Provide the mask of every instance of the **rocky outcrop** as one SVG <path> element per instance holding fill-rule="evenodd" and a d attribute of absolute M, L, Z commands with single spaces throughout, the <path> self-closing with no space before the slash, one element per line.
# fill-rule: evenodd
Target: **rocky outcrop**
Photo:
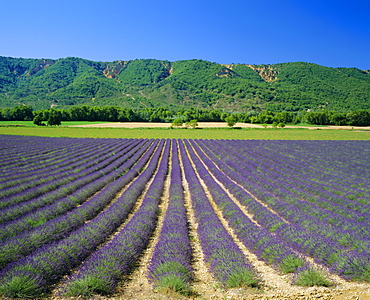
<path fill-rule="evenodd" d="M 237 76 L 240 77 L 239 75 L 238 75 L 225 65 L 225 68 L 221 69 L 217 74 L 216 72 L 216 76 L 221 77 L 225 77 L 229 78 Z"/>
<path fill-rule="evenodd" d="M 43 59 L 38 62 L 37 66 L 36 66 L 29 71 L 27 75 L 30 76 L 31 76 L 44 69 L 54 64 L 55 62 L 54 60 L 48 59 Z"/>
<path fill-rule="evenodd" d="M 166 62 L 162 61 L 161 63 L 165 69 L 160 76 L 159 75 L 158 81 L 160 81 L 170 76 L 173 72 L 173 67 L 170 62 Z"/>
<path fill-rule="evenodd" d="M 108 78 L 116 78 L 116 77 L 120 72 L 121 70 L 127 66 L 128 62 L 129 61 L 116 61 L 116 62 L 108 64 L 107 65 L 105 69 L 103 71 L 104 76 Z"/>
<path fill-rule="evenodd" d="M 227 78 L 240 77 L 240 75 L 236 73 L 232 70 L 233 66 L 234 65 L 221 65 L 225 67 L 226 68 L 223 68 L 218 72 L 216 74 L 217 77 L 225 77 Z"/>
<path fill-rule="evenodd" d="M 273 68 L 271 65 L 264 65 L 260 66 L 256 65 L 246 65 L 258 73 L 262 79 L 268 82 L 276 81 L 277 79 L 278 71 L 274 69 Z"/>

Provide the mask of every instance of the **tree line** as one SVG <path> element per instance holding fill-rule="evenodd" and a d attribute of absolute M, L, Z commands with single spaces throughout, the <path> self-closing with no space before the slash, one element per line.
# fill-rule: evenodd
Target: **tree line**
<path fill-rule="evenodd" d="M 130 108 L 124 108 L 117 106 L 74 106 L 68 109 L 56 109 L 52 108 L 43 110 L 33 110 L 31 106 L 19 105 L 12 108 L 4 108 L 0 109 L 0 120 L 7 121 L 33 121 L 38 125 L 59 125 L 64 121 L 98 121 L 121 122 L 161 122 L 165 123 L 182 122 L 184 123 L 196 120 L 198 122 L 224 122 L 232 118 L 235 122 L 265 124 L 299 124 L 303 123 L 315 125 L 338 125 L 361 126 L 370 126 L 370 110 L 366 110 L 362 109 L 349 112 L 339 112 L 326 110 L 314 111 L 283 112 L 261 111 L 263 112 L 252 111 L 241 113 L 235 113 L 225 112 L 217 109 L 213 110 L 200 109 L 196 108 L 182 109 L 174 111 L 164 108 L 148 108 L 135 110 Z"/>

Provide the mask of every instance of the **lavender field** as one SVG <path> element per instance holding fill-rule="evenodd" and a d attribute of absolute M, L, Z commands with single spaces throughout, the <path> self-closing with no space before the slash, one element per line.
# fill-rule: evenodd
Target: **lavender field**
<path fill-rule="evenodd" d="M 185 295 L 191 291 L 199 261 L 205 266 L 210 277 L 223 288 L 260 288 L 267 282 L 261 265 L 271 269 L 291 286 L 332 285 L 331 278 L 354 282 L 370 282 L 370 141 L 199 140 L 167 139 L 107 139 L 27 137 L 2 135 L 0 142 L 0 297 L 20 298 L 32 298 L 44 296 L 85 296 L 114 294 L 124 277 L 135 269 L 137 262 L 150 245 L 150 257 L 144 274 L 153 288 L 167 287 Z"/>

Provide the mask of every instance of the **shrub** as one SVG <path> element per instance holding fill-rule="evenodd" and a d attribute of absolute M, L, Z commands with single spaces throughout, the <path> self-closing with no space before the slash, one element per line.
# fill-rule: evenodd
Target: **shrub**
<path fill-rule="evenodd" d="M 328 280 L 323 272 L 319 270 L 315 269 L 305 269 L 299 268 L 301 269 L 297 269 L 297 272 L 295 277 L 293 281 L 295 285 L 302 286 L 310 287 L 315 286 L 323 286 L 327 287 L 332 285 L 332 283 Z"/>

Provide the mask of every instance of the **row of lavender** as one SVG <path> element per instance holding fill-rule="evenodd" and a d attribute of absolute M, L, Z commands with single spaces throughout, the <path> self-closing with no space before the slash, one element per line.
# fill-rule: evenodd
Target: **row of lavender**
<path fill-rule="evenodd" d="M 65 184 L 55 179 L 59 183 L 45 192 L 24 200 L 15 196 L 44 184 L 39 182 L 33 186 L 9 195 L 0 200 L 4 205 L 5 218 L 0 225 L 0 293 L 9 296 L 34 297 L 46 292 L 65 275 L 69 274 L 63 285 L 62 293 L 69 295 L 107 294 L 113 292 L 122 274 L 127 274 L 148 242 L 155 227 L 160 199 L 163 194 L 166 173 L 170 178 L 168 206 L 147 274 L 154 285 L 175 284 L 181 289 L 187 289 L 192 278 L 192 257 L 186 214 L 193 213 L 197 224 L 197 233 L 204 255 L 204 259 L 217 280 L 226 286 L 257 285 L 259 276 L 220 220 L 224 220 L 232 229 L 240 242 L 260 259 L 280 271 L 302 273 L 313 268 L 306 258 L 310 257 L 345 278 L 370 281 L 368 226 L 368 212 L 360 213 L 355 209 L 351 189 L 361 196 L 358 203 L 365 207 L 368 196 L 368 183 L 367 170 L 362 173 L 355 171 L 369 165 L 369 159 L 359 154 L 370 149 L 368 143 L 356 144 L 352 152 L 349 144 L 344 148 L 343 155 L 355 154 L 354 162 L 342 158 L 330 158 L 331 170 L 324 163 L 328 155 L 319 145 L 309 147 L 309 164 L 303 161 L 304 173 L 299 162 L 304 156 L 306 144 L 292 141 L 208 141 L 99 140 L 94 150 L 94 139 L 74 143 L 74 139 L 47 141 L 44 151 L 38 142 L 33 143 L 34 148 L 23 146 L 33 144 L 24 138 L 19 138 L 21 148 L 16 147 L 18 141 L 4 138 L 6 146 L 0 149 L 5 154 L 8 146 L 10 155 L 0 161 L 5 179 L 0 184 L 17 180 L 16 169 L 20 168 L 25 177 L 31 182 L 39 176 L 53 182 L 58 168 L 70 172 L 69 164 L 76 166 L 76 177 Z M 185 188 L 190 191 L 191 209 L 185 210 L 183 193 Z M 336 202 L 328 197 L 334 190 L 342 197 Z M 319 175 L 322 171 L 331 179 L 327 186 Z M 348 179 L 342 178 L 346 167 L 351 168 Z M 69 157 L 65 147 L 71 144 Z M 31 155 L 20 160 L 28 151 Z M 129 218 L 129 212 L 134 210 L 134 214 Z M 57 158 L 53 165 L 52 156 Z M 347 182 L 347 189 L 342 186 Z"/>
<path fill-rule="evenodd" d="M 9 228 L 13 229 L 13 234 L 3 239 L 0 246 L 1 292 L 4 296 L 19 297 L 37 297 L 50 290 L 51 286 L 65 275 L 69 273 L 93 253 L 99 256 L 98 248 L 107 249 L 101 245 L 106 243 L 119 227 L 123 225 L 154 174 L 157 174 L 145 195 L 143 203 L 148 203 L 142 213 L 136 212 L 129 224 L 137 224 L 127 232 L 140 233 L 151 236 L 142 226 L 142 220 L 155 227 L 156 209 L 151 220 L 147 220 L 148 211 L 153 205 L 153 196 L 157 201 L 162 192 L 162 187 L 167 166 L 168 146 L 164 147 L 165 141 L 136 140 L 138 141 L 120 140 L 120 144 L 123 152 L 115 154 L 116 159 L 105 164 L 110 169 L 105 171 L 100 170 L 100 176 L 77 189 L 63 198 L 49 197 L 51 203 L 29 213 L 26 220 L 36 220 L 40 218 L 44 221 L 39 224 L 33 223 L 31 228 L 27 228 L 27 221 L 22 223 L 25 218 L 20 217 L 9 223 L 5 223 L 4 234 L 8 233 Z M 126 247 L 132 247 L 132 235 L 127 238 L 129 242 Z M 136 257 L 142 249 L 133 247 Z M 88 185 L 95 191 L 86 193 Z M 156 168 L 162 156 L 160 169 Z M 111 146 L 111 141 L 107 140 L 107 147 Z M 138 242 L 142 244 L 142 238 L 138 236 Z M 108 243 L 109 247 L 116 244 Z M 87 260 L 83 266 L 88 265 Z M 132 223 L 134 219 L 139 221 Z M 96 265 L 96 260 L 92 260 Z"/>
<path fill-rule="evenodd" d="M 210 158 L 218 167 L 211 169 L 215 176 L 220 169 L 237 185 L 234 194 L 245 208 L 253 214 L 253 219 L 262 227 L 267 229 L 298 253 L 312 258 L 318 263 L 326 266 L 339 275 L 347 279 L 362 280 L 370 281 L 370 260 L 369 215 L 364 204 L 359 201 L 356 207 L 363 207 L 366 212 L 361 212 L 348 208 L 348 203 L 352 203 L 357 200 L 338 195 L 335 199 L 322 197 L 328 193 L 316 183 L 315 187 L 309 186 L 312 181 L 321 182 L 311 175 L 310 180 L 304 178 L 303 174 L 308 170 L 311 174 L 321 169 L 321 161 L 327 159 L 332 161 L 332 166 L 341 165 L 340 173 L 344 171 L 343 164 L 351 165 L 351 156 L 345 156 L 346 151 L 350 154 L 350 144 L 342 143 L 336 144 L 335 152 L 339 152 L 338 147 L 343 146 L 343 155 L 334 159 L 334 155 L 329 158 L 327 153 L 316 144 L 316 148 L 310 147 L 311 167 L 306 165 L 301 168 L 294 156 L 288 153 L 294 153 L 293 148 L 300 152 L 304 152 L 304 143 L 283 141 L 270 143 L 276 144 L 275 153 L 270 148 L 270 157 L 262 152 L 260 147 L 253 148 L 257 143 L 236 141 L 195 141 L 202 147 L 200 152 Z M 348 174 L 353 174 L 349 181 L 353 183 L 356 175 L 361 183 L 361 199 L 369 199 L 369 177 L 349 169 Z M 361 162 L 356 164 L 361 166 L 369 166 L 369 156 L 365 154 L 369 149 L 369 143 L 359 143 L 364 155 L 355 157 Z M 312 192 L 319 195 L 313 198 L 304 199 L 305 193 L 299 191 Z M 334 169 L 328 170 L 322 167 L 322 172 L 326 172 L 334 177 L 338 175 Z M 290 146 L 290 151 L 277 152 L 281 143 L 286 149 Z M 226 186 L 233 185 L 226 179 L 219 177 L 220 181 Z M 313 151 L 318 150 L 316 163 L 315 164 Z M 285 178 L 279 175 L 287 169 Z M 245 192 L 249 193 L 249 197 L 241 196 Z M 244 188 L 241 195 L 238 187 Z M 323 143 L 322 147 L 327 147 L 329 143 Z M 347 190 L 351 190 L 351 185 L 347 185 Z M 355 142 L 354 153 L 357 148 Z M 325 156 L 319 155 L 322 151 Z M 292 163 L 295 159 L 296 165 Z M 346 178 L 340 181 L 345 182 Z M 259 145 L 264 144 L 259 141 Z"/>
<path fill-rule="evenodd" d="M 15 205 L 50 193 L 55 193 L 54 197 L 70 191 L 71 187 L 67 188 L 64 186 L 68 183 L 87 176 L 94 172 L 107 173 L 113 169 L 109 166 L 113 163 L 119 163 L 118 158 L 122 156 L 129 150 L 128 145 L 138 143 L 129 141 L 114 144 L 108 143 L 102 148 L 99 147 L 87 149 L 87 154 L 84 158 L 84 147 L 75 153 L 71 152 L 71 156 L 66 155 L 53 163 L 49 161 L 43 165 L 43 161 L 33 163 L 29 166 L 32 167 L 36 164 L 37 168 L 21 168 L 17 166 L 13 170 L 17 173 L 13 173 L 7 176 L 5 172 L 3 179 L 5 180 L 2 184 L 3 188 L 0 195 L 0 199 L 6 198 L 8 201 L 2 201 L 0 209 L 9 208 Z M 10 178 L 16 176 L 16 186 L 7 186 L 11 179 Z M 72 168 L 68 170 L 61 170 L 60 161 Z M 59 145 L 55 145 L 57 150 Z M 74 164 L 77 160 L 78 165 Z M 83 151 L 83 155 L 79 154 Z"/>
<path fill-rule="evenodd" d="M 136 154 L 121 167 L 127 169 L 132 167 L 132 169 L 114 181 L 110 178 L 105 178 L 116 174 L 109 174 L 93 181 L 65 198 L 55 199 L 53 203 L 45 206 L 14 221 L 6 224 L 1 224 L 1 234 L 8 237 L 0 242 L 0 267 L 12 262 L 25 255 L 30 253 L 42 245 L 58 240 L 69 234 L 73 230 L 77 228 L 98 215 L 112 200 L 119 191 L 133 180 L 150 158 L 156 146 L 155 142 L 144 155 L 142 154 L 145 149 L 136 149 Z M 134 167 L 131 166 L 140 155 L 142 156 L 136 163 Z M 83 203 L 77 206 L 76 200 Z M 91 197 L 89 196 L 93 193 L 96 193 Z"/>
<path fill-rule="evenodd" d="M 162 160 L 153 181 L 144 197 L 143 203 L 128 223 L 116 233 L 113 239 L 105 244 L 110 235 L 123 223 L 148 181 L 158 160 L 159 154 L 163 148 L 163 141 L 159 144 L 154 142 L 151 147 L 136 163 L 134 168 L 114 181 L 105 185 L 100 191 L 77 208 L 61 211 L 58 216 L 54 216 L 55 205 L 63 203 L 62 207 L 71 203 L 70 199 L 57 200 L 51 204 L 35 211 L 34 219 L 40 216 L 48 220 L 40 224 L 34 223 L 31 229 L 21 227 L 21 217 L 10 223 L 5 223 L 6 229 L 13 229 L 14 236 L 5 237 L 1 246 L 1 291 L 7 296 L 35 297 L 48 291 L 49 287 L 78 265 L 81 265 L 66 281 L 62 292 L 67 295 L 99 293 L 111 293 L 121 275 L 128 272 L 131 266 L 146 244 L 155 225 L 159 199 L 163 189 L 164 178 L 166 174 L 169 143 L 165 146 Z M 171 274 L 182 282 L 189 283 L 191 279 L 191 250 L 187 227 L 186 213 L 183 201 L 180 165 L 175 140 L 172 144 L 172 153 L 170 195 L 172 200 L 169 204 L 160 239 L 153 254 L 151 280 L 157 285 Z M 211 253 L 205 257 L 212 262 L 212 270 L 218 279 L 223 283 L 242 276 L 255 284 L 255 276 L 243 255 L 219 222 L 219 231 L 215 234 L 212 229 L 206 226 L 199 226 L 202 239 L 206 244 L 203 251 Z M 144 164 L 155 149 L 157 149 L 143 173 L 133 180 L 135 169 L 143 169 Z M 133 181 L 120 197 L 109 203 L 121 188 L 131 180 Z M 199 199 L 196 201 L 200 207 L 196 210 L 202 215 L 203 200 Z M 231 246 L 234 261 L 231 265 L 227 257 Z M 215 237 L 226 240 L 221 245 L 213 243 Z M 136 146 L 133 157 L 142 154 Z M 177 217 L 182 217 L 182 226 L 179 226 Z M 184 161 L 188 159 L 182 149 Z M 205 206 L 210 213 L 213 208 Z M 215 213 L 211 221 L 217 220 Z M 176 221 L 176 232 L 172 231 Z M 205 225 L 210 221 L 204 218 Z M 203 199 L 207 199 L 203 190 Z M 177 247 L 172 243 L 177 240 Z M 180 241 L 179 236 L 184 237 Z"/>
<path fill-rule="evenodd" d="M 189 286 L 193 276 L 193 272 L 191 264 L 192 260 L 192 250 L 190 242 L 190 238 L 188 232 L 188 221 L 186 213 L 185 204 L 184 189 L 182 181 L 182 174 L 180 164 L 178 149 L 176 141 L 172 141 L 170 172 L 170 181 L 168 195 L 168 206 L 163 220 L 160 234 L 153 253 L 151 263 L 148 268 L 150 281 L 154 283 L 157 287 L 167 287 L 170 285 L 173 290 L 185 293 L 189 290 Z"/>
<path fill-rule="evenodd" d="M 1 211 L 1 218 L 3 222 L 0 225 L 0 244 L 11 244 L 8 239 L 12 237 L 16 240 L 21 236 L 25 236 L 29 235 L 35 238 L 36 245 L 39 245 L 40 239 L 49 239 L 43 234 L 31 233 L 33 229 L 38 230 L 45 228 L 53 235 L 51 228 L 54 228 L 49 221 L 54 222 L 57 226 L 53 234 L 63 234 L 67 230 L 66 221 L 60 222 L 58 217 L 62 218 L 65 213 L 78 207 L 78 209 L 84 217 L 78 217 L 78 221 L 73 221 L 73 217 L 69 217 L 72 226 L 79 224 L 95 214 L 91 210 L 87 212 L 84 207 L 89 207 L 93 201 L 84 202 L 90 197 L 126 172 L 131 168 L 142 154 L 146 150 L 147 146 L 143 147 L 142 142 L 130 150 L 131 146 L 126 149 L 127 153 L 109 165 L 110 172 L 104 173 L 102 169 L 96 171 L 85 175 L 63 186 L 56 190 L 34 198 L 6 208 Z M 124 177 L 128 183 L 140 169 L 140 163 L 131 172 Z M 102 207 L 109 202 L 109 198 L 105 198 L 103 202 L 99 200 L 102 196 L 96 195 L 93 197 Z M 3 263 L 3 258 L 9 260 L 9 256 L 4 252 L 0 259 L 0 267 Z M 150 150 L 146 156 L 146 160 L 149 160 Z M 93 209 L 96 214 L 99 210 Z"/>

